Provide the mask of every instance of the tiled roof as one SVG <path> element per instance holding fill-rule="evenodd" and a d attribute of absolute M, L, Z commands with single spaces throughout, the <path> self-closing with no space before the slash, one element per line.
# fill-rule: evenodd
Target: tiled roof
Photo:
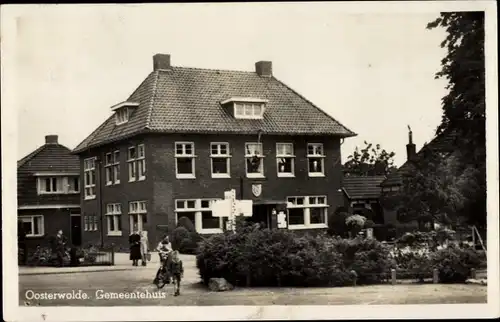
<path fill-rule="evenodd" d="M 18 161 L 17 166 L 18 171 L 31 172 L 75 172 L 79 173 L 80 167 L 79 158 L 75 155 L 71 154 L 71 150 L 64 146 L 59 144 L 46 144 L 41 146 L 25 157 Z"/>
<path fill-rule="evenodd" d="M 156 70 L 150 74 L 127 100 L 139 104 L 126 124 L 116 125 L 112 115 L 104 123 L 75 148 L 73 152 L 78 153 L 92 147 L 108 143 L 143 132 L 186 133 L 218 133 L 253 134 L 260 130 L 265 134 L 298 135 L 337 135 L 343 138 L 357 135 L 283 83 L 273 77 L 262 77 L 253 72 L 231 71 L 177 67 L 170 70 Z M 232 97 L 250 97 L 268 100 L 263 120 L 235 119 L 220 102 Z"/>
<path fill-rule="evenodd" d="M 445 152 L 443 153 L 453 152 L 455 149 L 455 139 L 457 139 L 457 135 L 453 132 L 444 132 L 437 136 L 427 144 L 425 144 L 422 148 L 417 154 L 415 161 L 407 161 L 396 171 L 387 176 L 387 179 L 381 183 L 381 186 L 391 186 L 402 185 L 402 180 L 404 175 L 411 172 L 413 168 L 413 162 L 418 162 L 418 157 L 422 155 L 427 151 L 432 150 L 438 152 Z"/>
<path fill-rule="evenodd" d="M 346 176 L 343 180 L 343 188 L 349 199 L 375 199 L 379 197 L 381 192 L 380 183 L 387 178 L 384 176 Z"/>

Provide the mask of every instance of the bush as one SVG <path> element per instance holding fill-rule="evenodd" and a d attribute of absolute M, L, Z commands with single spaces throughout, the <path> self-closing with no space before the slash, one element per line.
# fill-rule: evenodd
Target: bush
<path fill-rule="evenodd" d="M 201 240 L 201 236 L 195 231 L 194 225 L 189 218 L 185 217 L 180 217 L 177 226 L 172 233 L 171 241 L 173 250 L 177 250 L 183 254 L 195 254 L 197 250 L 198 244 Z"/>
<path fill-rule="evenodd" d="M 351 215 L 346 211 L 348 210 L 342 211 L 346 208 L 340 206 L 335 213 L 331 214 L 328 220 L 328 228 L 327 232 L 330 236 L 334 236 L 347 237 L 348 232 L 349 230 L 346 224 L 346 219 Z"/>
<path fill-rule="evenodd" d="M 472 249 L 466 249 L 453 246 L 448 246 L 438 250 L 432 254 L 431 259 L 434 265 L 438 270 L 439 281 L 442 283 L 450 283 L 465 282 L 470 275 L 471 268 L 478 269 L 481 265 L 481 257 L 479 253 Z"/>
<path fill-rule="evenodd" d="M 308 235 L 298 236 L 294 232 L 283 230 L 258 229 L 235 233 L 230 232 L 213 236 L 201 242 L 197 257 L 197 265 L 201 278 L 206 285 L 211 277 L 222 277 L 234 285 L 245 286 L 339 286 L 352 285 L 353 281 L 351 270 L 356 270 L 359 284 L 372 283 L 380 281 L 380 276 L 389 271 L 390 265 L 388 258 L 388 250 L 380 243 L 374 240 L 355 239 L 347 241 L 339 238 L 331 238 L 324 235 Z"/>
<path fill-rule="evenodd" d="M 196 232 L 196 230 L 193 222 L 188 218 L 183 216 L 178 219 L 177 227 L 183 227 L 189 232 Z"/>

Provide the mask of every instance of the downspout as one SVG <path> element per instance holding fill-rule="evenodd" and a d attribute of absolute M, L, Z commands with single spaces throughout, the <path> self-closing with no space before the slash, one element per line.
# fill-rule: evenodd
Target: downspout
<path fill-rule="evenodd" d="M 100 156 L 98 156 L 96 160 L 97 166 L 97 170 L 96 183 L 98 183 L 98 192 L 99 196 L 98 201 L 98 213 L 100 220 L 100 234 L 101 248 L 104 247 L 104 224 L 102 206 L 102 182 L 101 177 L 102 171 L 101 167 L 102 163 Z"/>

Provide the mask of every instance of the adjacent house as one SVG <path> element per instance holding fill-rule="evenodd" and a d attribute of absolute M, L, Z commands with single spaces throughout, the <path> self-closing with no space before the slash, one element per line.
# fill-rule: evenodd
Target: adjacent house
<path fill-rule="evenodd" d="M 45 144 L 17 162 L 18 202 L 18 217 L 26 234 L 27 247 L 30 248 L 47 243 L 47 237 L 54 236 L 61 228 L 71 244 L 76 245 L 81 245 L 80 188 L 80 162 L 78 156 L 71 154 L 71 150 L 58 143 L 58 135 L 46 135 Z"/>
<path fill-rule="evenodd" d="M 153 70 L 132 94 L 122 102 L 111 107 L 112 115 L 72 151 L 80 157 L 82 183 L 83 238 L 85 242 L 94 243 L 127 245 L 130 231 L 135 228 L 148 231 L 150 243 L 154 243 L 166 232 L 172 231 L 180 217 L 189 217 L 200 234 L 221 233 L 224 228 L 224 219 L 212 217 L 211 204 L 216 200 L 224 198 L 224 191 L 235 188 L 238 199 L 253 199 L 253 216 L 249 219 L 276 228 L 276 210 L 285 210 L 287 214 L 287 229 L 314 230 L 327 228 L 327 214 L 343 203 L 341 188 L 342 176 L 340 157 L 341 140 L 357 135 L 272 75 L 272 62 L 262 61 L 256 62 L 254 71 L 235 71 L 178 67 L 171 65 L 170 55 L 158 54 L 153 57 Z"/>
<path fill-rule="evenodd" d="M 380 204 L 381 189 L 380 185 L 386 178 L 386 176 L 345 176 L 343 182 L 343 186 L 342 190 L 344 194 L 346 204 L 353 214 L 358 214 L 363 215 L 365 209 L 371 210 L 373 217 L 372 219 L 375 224 L 384 224 L 384 215 L 383 210 Z"/>

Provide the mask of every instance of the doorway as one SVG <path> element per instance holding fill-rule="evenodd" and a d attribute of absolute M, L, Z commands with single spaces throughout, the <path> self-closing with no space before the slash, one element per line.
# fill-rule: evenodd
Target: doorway
<path fill-rule="evenodd" d="M 253 210 L 252 215 L 253 216 L 248 218 L 248 221 L 256 223 L 258 223 L 264 226 L 264 228 L 271 228 L 271 214 L 272 208 L 271 206 L 266 204 L 261 204 L 263 205 L 253 205 Z"/>
<path fill-rule="evenodd" d="M 81 215 L 79 214 L 71 214 L 70 217 L 71 232 L 70 230 L 71 241 L 72 245 L 77 246 L 81 246 L 82 242 L 81 221 Z"/>

